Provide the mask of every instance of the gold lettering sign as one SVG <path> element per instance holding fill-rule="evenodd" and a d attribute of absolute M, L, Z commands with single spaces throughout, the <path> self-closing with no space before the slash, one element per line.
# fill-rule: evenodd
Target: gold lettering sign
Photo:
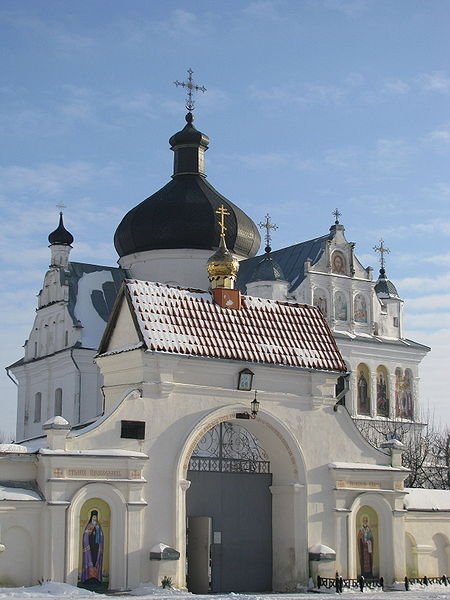
<path fill-rule="evenodd" d="M 381 489 L 381 485 L 380 482 L 360 481 L 354 481 L 336 480 L 336 488 L 339 489 Z"/>
<path fill-rule="evenodd" d="M 142 476 L 142 471 L 138 469 L 127 470 L 115 469 L 82 468 L 70 468 L 66 469 L 60 468 L 55 468 L 53 471 L 53 477 L 59 479 L 63 478 L 76 479 L 140 479 Z"/>

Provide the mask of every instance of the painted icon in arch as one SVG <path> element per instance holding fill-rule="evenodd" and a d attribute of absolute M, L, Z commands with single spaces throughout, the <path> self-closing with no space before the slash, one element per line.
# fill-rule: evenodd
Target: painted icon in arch
<path fill-rule="evenodd" d="M 78 586 L 93 589 L 108 589 L 109 577 L 109 550 L 110 528 L 110 509 L 108 504 L 103 500 L 99 498 L 94 498 L 85 502 L 80 512 L 80 530 L 79 575 Z"/>

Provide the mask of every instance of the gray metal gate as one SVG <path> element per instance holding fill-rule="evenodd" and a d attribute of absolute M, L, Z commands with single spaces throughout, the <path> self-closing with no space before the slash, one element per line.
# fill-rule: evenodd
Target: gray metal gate
<path fill-rule="evenodd" d="M 199 569 L 198 552 L 208 543 L 210 557 L 209 572 L 203 574 L 203 580 L 209 579 L 210 592 L 255 592 L 272 591 L 272 518 L 270 486 L 272 482 L 269 462 L 257 439 L 242 426 L 232 423 L 222 423 L 209 431 L 200 441 L 191 458 L 188 475 L 191 484 L 186 496 L 188 523 L 188 590 L 205 594 L 208 590 L 196 588 L 194 582 L 202 579 L 194 569 Z M 210 517 L 211 531 L 204 527 L 205 539 L 200 540 L 197 525 L 201 520 L 192 517 Z M 192 528 L 192 540 L 190 536 L 190 524 Z M 203 569 L 208 568 L 203 561 Z"/>

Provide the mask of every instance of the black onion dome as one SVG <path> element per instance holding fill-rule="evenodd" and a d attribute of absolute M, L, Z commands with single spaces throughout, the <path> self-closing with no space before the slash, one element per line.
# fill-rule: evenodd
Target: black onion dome
<path fill-rule="evenodd" d="M 158 191 L 127 213 L 117 228 L 114 239 L 115 247 L 120 257 L 141 252 L 160 249 L 186 249 L 215 250 L 219 247 L 220 231 L 217 221 L 216 210 L 223 204 L 230 214 L 226 219 L 226 245 L 230 252 L 249 258 L 255 256 L 260 246 L 260 236 L 257 227 L 249 217 L 208 183 L 204 171 L 204 154 L 208 147 L 209 138 L 194 127 L 192 114 L 188 113 L 186 117 L 187 124 L 182 130 L 172 136 L 169 141 L 174 154 L 174 172 L 172 180 Z"/>
<path fill-rule="evenodd" d="M 48 237 L 48 240 L 51 245 L 70 245 L 73 243 L 74 239 L 71 233 L 65 229 L 63 222 L 63 214 L 64 213 L 60 212 L 59 223 L 57 229 L 50 233 Z"/>
<path fill-rule="evenodd" d="M 222 195 L 201 176 L 193 175 L 182 175 L 175 178 L 154 194 L 127 213 L 117 228 L 114 239 L 115 247 L 120 257 L 134 253 L 158 249 L 201 249 L 213 251 L 219 247 L 220 232 L 215 211 L 223 204 L 230 214 L 226 219 L 226 244 L 230 252 L 249 258 L 256 255 L 260 244 L 260 236 L 255 224 L 247 215 Z"/>
<path fill-rule="evenodd" d="M 377 295 L 380 299 L 389 298 L 400 299 L 396 288 L 392 282 L 386 277 L 385 269 L 381 267 L 379 277 L 375 285 L 375 291 Z"/>

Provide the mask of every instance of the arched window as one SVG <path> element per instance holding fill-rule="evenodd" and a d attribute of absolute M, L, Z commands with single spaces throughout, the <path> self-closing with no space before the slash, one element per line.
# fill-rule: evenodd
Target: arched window
<path fill-rule="evenodd" d="M 42 396 L 41 392 L 37 392 L 35 395 L 34 414 L 34 422 L 40 422 L 41 420 L 42 400 Z"/>
<path fill-rule="evenodd" d="M 67 348 L 68 344 L 68 330 L 66 330 L 65 333 L 65 345 Z"/>
<path fill-rule="evenodd" d="M 380 365 L 377 370 L 377 398 L 376 400 L 377 414 L 381 416 L 389 416 L 389 399 L 390 395 L 389 384 L 389 380 L 388 373 L 386 367 Z"/>
<path fill-rule="evenodd" d="M 370 415 L 370 377 L 368 367 L 364 364 L 360 364 L 357 369 L 357 387 L 358 409 L 358 413 L 364 415 Z"/>
<path fill-rule="evenodd" d="M 334 300 L 334 304 L 335 304 L 334 308 L 335 318 L 336 320 L 347 321 L 347 301 L 344 293 L 339 291 L 335 293 Z"/>
<path fill-rule="evenodd" d="M 55 416 L 62 416 L 62 389 L 58 387 L 55 391 L 55 408 L 54 412 Z"/>
<path fill-rule="evenodd" d="M 315 289 L 314 294 L 313 305 L 318 307 L 324 317 L 327 318 L 328 316 L 327 295 L 325 291 L 321 289 Z"/>
<path fill-rule="evenodd" d="M 354 299 L 354 321 L 362 323 L 367 323 L 368 320 L 367 303 L 365 296 L 361 294 L 357 294 Z"/>

